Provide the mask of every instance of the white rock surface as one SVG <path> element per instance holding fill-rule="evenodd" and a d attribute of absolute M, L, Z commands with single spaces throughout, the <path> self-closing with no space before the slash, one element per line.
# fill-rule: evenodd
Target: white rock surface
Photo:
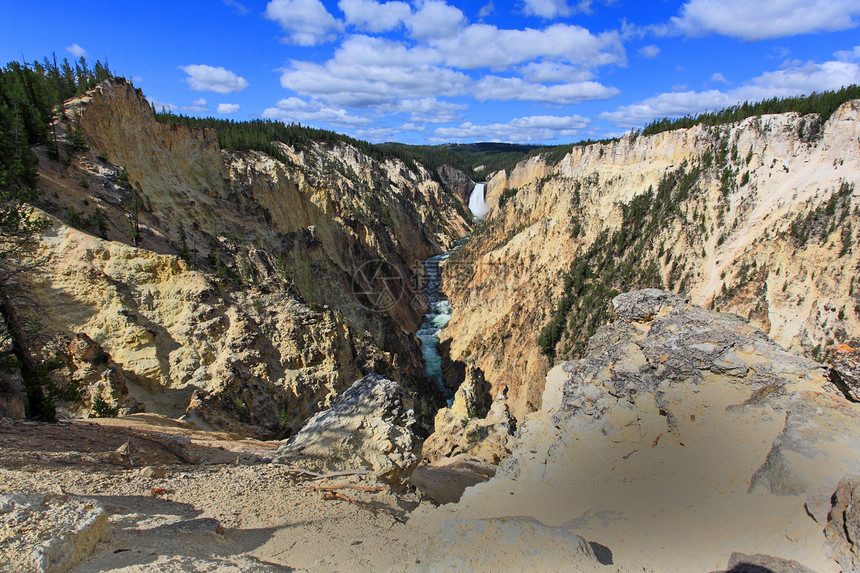
<path fill-rule="evenodd" d="M 8 563 L 11 567 L 10 571 L 21 572 L 60 573 L 68 570 L 94 551 L 97 543 L 108 536 L 108 519 L 104 510 L 98 502 L 90 499 L 75 499 L 60 495 L 2 495 L 0 499 L 0 563 Z"/>

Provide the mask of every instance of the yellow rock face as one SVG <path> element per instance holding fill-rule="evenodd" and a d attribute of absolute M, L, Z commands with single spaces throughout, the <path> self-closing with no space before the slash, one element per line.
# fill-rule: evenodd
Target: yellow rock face
<path fill-rule="evenodd" d="M 855 271 L 860 260 L 857 217 L 860 187 L 848 194 L 848 210 L 825 216 L 807 240 L 792 236 L 791 223 L 819 209 L 822 214 L 835 189 L 860 181 L 860 100 L 844 104 L 821 128 L 819 137 L 806 141 L 797 134 L 814 119 L 793 114 L 764 116 L 714 128 L 701 126 L 644 137 L 624 137 L 615 142 L 575 148 L 556 165 L 549 166 L 539 156 L 519 164 L 508 176 L 498 172 L 487 182 L 488 202 L 493 206 L 486 231 L 474 237 L 468 248 L 468 262 L 446 267 L 447 292 L 456 312 L 442 336 L 451 339 L 451 358 L 482 369 L 494 389 L 507 385 L 511 410 L 517 419 L 540 407 L 544 378 L 551 365 L 536 343 L 563 292 L 563 275 L 606 229 L 611 236 L 622 224 L 622 207 L 657 186 L 668 172 L 702 167 L 690 196 L 677 205 L 679 214 L 646 244 L 638 265 L 654 264 L 664 284 L 689 296 L 691 302 L 746 317 L 785 347 L 807 355 L 860 332 Z M 658 284 L 615 284 L 619 292 Z M 728 194 L 722 192 L 723 166 L 730 170 Z M 725 152 L 724 164 L 716 168 L 721 144 Z M 560 358 L 566 358 L 564 339 L 556 350 Z M 518 191 L 499 208 L 499 197 Z M 851 244 L 844 248 L 843 231 Z"/>

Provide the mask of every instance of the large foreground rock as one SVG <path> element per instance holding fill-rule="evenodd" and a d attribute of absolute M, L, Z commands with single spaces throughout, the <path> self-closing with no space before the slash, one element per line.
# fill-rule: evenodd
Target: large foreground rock
<path fill-rule="evenodd" d="M 284 458 L 299 454 L 305 459 L 315 460 L 328 469 L 371 469 L 387 481 L 400 482 L 408 476 L 420 460 L 421 439 L 412 431 L 415 421 L 413 412 L 405 407 L 403 391 L 397 383 L 371 373 L 357 381 L 337 399 L 330 409 L 315 414 L 300 431 L 277 451 Z"/>
<path fill-rule="evenodd" d="M 745 320 L 693 306 L 677 295 L 651 289 L 619 296 L 613 301 L 621 319 L 596 331 L 582 360 L 557 365 L 548 376 L 540 410 L 526 416 L 515 437 L 512 454 L 493 479 L 467 489 L 458 504 L 439 507 L 433 515 L 476 519 L 503 516 L 530 516 L 549 526 L 561 526 L 609 549 L 621 570 L 712 571 L 725 569 L 727 556 L 735 552 L 778 556 L 819 571 L 838 571 L 838 566 L 826 553 L 819 506 L 833 492 L 842 476 L 860 473 L 860 405 L 848 401 L 830 382 L 827 369 L 815 362 L 788 353 Z"/>
<path fill-rule="evenodd" d="M 92 552 L 98 543 L 108 535 L 108 519 L 104 510 L 96 501 L 87 499 L 72 499 L 65 496 L 52 495 L 36 496 L 14 495 L 2 495 L 0 499 L 0 564 L 9 564 L 11 568 L 3 571 L 51 573 L 60 573 L 68 570 Z"/>

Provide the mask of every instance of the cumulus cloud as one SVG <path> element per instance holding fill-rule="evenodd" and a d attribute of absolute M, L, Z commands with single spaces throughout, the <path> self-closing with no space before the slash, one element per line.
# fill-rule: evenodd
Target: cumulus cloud
<path fill-rule="evenodd" d="M 340 0 L 337 6 L 344 12 L 346 23 L 366 31 L 377 33 L 384 32 L 396 29 L 412 16 L 412 10 L 408 3 L 397 1 L 381 3 L 371 0 Z"/>
<path fill-rule="evenodd" d="M 550 19 L 562 16 L 568 16 L 575 12 L 591 12 L 591 8 L 592 0 L 580 0 L 573 8 L 568 4 L 566 0 L 525 0 L 523 9 L 526 14 L 540 17 L 546 19 Z"/>
<path fill-rule="evenodd" d="M 727 79 L 720 73 L 716 72 L 718 73 L 714 73 L 711 77 L 711 82 L 718 83 L 727 84 L 729 83 Z"/>
<path fill-rule="evenodd" d="M 655 45 L 648 45 L 641 48 L 638 52 L 640 56 L 646 59 L 654 59 L 658 56 L 660 52 L 660 48 Z"/>
<path fill-rule="evenodd" d="M 854 46 L 853 50 L 839 51 L 835 53 L 836 58 L 843 61 L 853 61 L 860 60 L 860 46 Z"/>
<path fill-rule="evenodd" d="M 409 116 L 409 121 L 415 123 L 450 123 L 458 120 L 461 112 L 467 109 L 468 105 L 442 101 L 435 98 L 426 98 L 401 100 L 376 107 L 376 111 L 386 114 L 405 114 Z"/>
<path fill-rule="evenodd" d="M 64 48 L 76 58 L 79 58 L 83 56 L 86 57 L 88 54 L 86 50 L 76 43 L 73 44 Z"/>
<path fill-rule="evenodd" d="M 320 0 L 271 0 L 268 5 L 264 14 L 266 18 L 277 22 L 288 34 L 283 41 L 303 46 L 314 46 L 332 40 L 343 29 L 343 25 L 330 14 Z"/>
<path fill-rule="evenodd" d="M 483 5 L 476 16 L 480 19 L 484 19 L 491 15 L 495 12 L 495 8 L 494 4 L 492 0 L 484 6 Z"/>
<path fill-rule="evenodd" d="M 814 91 L 835 90 L 847 85 L 860 83 L 860 64 L 846 61 L 829 61 L 821 63 L 809 62 L 805 64 L 762 74 L 744 85 L 729 91 L 711 90 L 698 92 L 690 91 L 663 93 L 633 105 L 622 106 L 612 112 L 606 112 L 597 117 L 614 122 L 617 126 L 627 128 L 640 126 L 662 117 L 676 117 L 716 110 L 747 101 L 755 101 L 775 97 L 787 97 L 810 93 Z"/>
<path fill-rule="evenodd" d="M 465 69 L 477 69 L 481 68 L 502 69 L 515 65 L 542 59 L 556 60 L 588 67 L 594 67 L 624 63 L 626 58 L 621 36 L 618 32 L 606 32 L 596 35 L 583 27 L 558 23 L 543 29 L 501 29 L 487 24 L 476 24 L 468 27 L 455 37 L 436 41 L 431 44 L 444 54 L 448 65 Z"/>
<path fill-rule="evenodd" d="M 372 119 L 351 114 L 345 109 L 332 107 L 316 102 L 310 102 L 294 97 L 279 100 L 275 107 L 264 109 L 263 117 L 291 122 L 312 123 L 322 122 L 345 127 L 363 126 L 372 123 Z"/>
<path fill-rule="evenodd" d="M 179 67 L 189 75 L 185 80 L 192 89 L 198 91 L 209 91 L 226 94 L 245 90 L 249 84 L 245 79 L 222 67 L 214 67 L 206 65 L 190 65 Z"/>
<path fill-rule="evenodd" d="M 571 83 L 547 85 L 530 83 L 518 77 L 487 76 L 478 81 L 473 96 L 480 101 L 496 100 L 505 101 L 528 101 L 560 105 L 573 104 L 585 101 L 604 99 L 611 97 L 620 93 L 617 89 L 604 86 L 598 82 L 590 81 Z"/>
<path fill-rule="evenodd" d="M 363 36 L 357 36 L 346 40 L 331 59 L 323 64 L 294 60 L 281 77 L 281 85 L 302 95 L 322 100 L 330 104 L 341 106 L 368 107 L 393 102 L 400 99 L 460 95 L 467 93 L 472 80 L 464 73 L 436 65 L 442 58 L 434 51 L 419 47 L 409 48 L 397 42 Z"/>
<path fill-rule="evenodd" d="M 217 107 L 217 113 L 222 114 L 229 114 L 236 113 L 240 111 L 240 104 L 224 103 L 219 103 Z"/>
<path fill-rule="evenodd" d="M 577 115 L 572 116 L 533 116 L 517 118 L 505 123 L 497 123 L 482 125 L 476 125 L 470 122 L 466 122 L 456 127 L 441 127 L 434 130 L 434 140 L 439 142 L 448 141 L 501 141 L 512 142 L 535 141 L 546 141 L 555 139 L 559 137 L 570 137 L 576 135 L 589 125 L 589 119 Z"/>
<path fill-rule="evenodd" d="M 465 25 L 466 19 L 462 11 L 440 0 L 426 0 L 417 12 L 412 15 L 406 23 L 412 37 L 419 40 L 429 40 L 441 38 L 448 38 L 457 36 L 461 29 Z"/>
<path fill-rule="evenodd" d="M 855 0 L 690 0 L 682 6 L 679 16 L 673 18 L 671 22 L 682 33 L 693 36 L 713 33 L 752 41 L 804 34 L 849 29 L 858 25 L 856 18 L 860 13 L 860 4 Z"/>
<path fill-rule="evenodd" d="M 203 112 L 208 111 L 208 104 L 207 100 L 203 98 L 199 98 L 199 99 L 192 101 L 190 105 L 182 107 L 183 110 L 188 111 Z"/>
<path fill-rule="evenodd" d="M 521 67 L 519 70 L 523 78 L 531 82 L 540 83 L 567 83 L 588 81 L 594 78 L 594 74 L 590 69 L 557 62 L 547 61 L 542 61 L 538 62 L 531 62 Z"/>

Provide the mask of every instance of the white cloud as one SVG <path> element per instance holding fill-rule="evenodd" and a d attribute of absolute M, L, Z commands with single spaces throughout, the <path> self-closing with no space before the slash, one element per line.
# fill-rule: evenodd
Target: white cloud
<path fill-rule="evenodd" d="M 638 52 L 640 56 L 646 59 L 654 59 L 658 56 L 660 52 L 660 48 L 655 45 L 648 45 L 641 48 Z"/>
<path fill-rule="evenodd" d="M 406 23 L 413 38 L 420 40 L 426 40 L 455 37 L 466 23 L 466 19 L 462 11 L 440 0 L 425 0 L 419 10 L 412 15 Z"/>
<path fill-rule="evenodd" d="M 79 45 L 76 42 L 71 45 L 64 48 L 76 58 L 84 57 L 88 55 L 87 51 Z"/>
<path fill-rule="evenodd" d="M 839 51 L 835 53 L 836 58 L 843 61 L 855 61 L 860 60 L 860 46 L 854 46 L 853 50 Z"/>
<path fill-rule="evenodd" d="M 223 3 L 227 6 L 233 8 L 238 14 L 242 15 L 246 15 L 249 13 L 249 9 L 244 5 L 236 0 L 223 0 Z"/>
<path fill-rule="evenodd" d="M 152 99 L 147 97 L 147 101 L 153 106 L 154 106 L 157 112 L 168 111 L 175 111 L 179 110 L 179 106 L 174 104 Z"/>
<path fill-rule="evenodd" d="M 599 114 L 599 118 L 608 120 L 620 127 L 636 127 L 664 117 L 676 117 L 716 110 L 747 101 L 758 101 L 774 97 L 786 97 L 807 94 L 816 91 L 835 90 L 847 85 L 860 83 L 860 64 L 842 61 L 830 61 L 822 63 L 809 62 L 803 65 L 765 73 L 753 79 L 745 85 L 729 91 L 710 90 L 701 92 L 689 91 L 670 93 L 663 93 L 633 105 L 619 107 L 616 111 Z"/>
<path fill-rule="evenodd" d="M 356 36 L 346 40 L 336 52 L 333 58 L 323 64 L 301 61 L 291 61 L 291 67 L 282 73 L 281 82 L 282 86 L 303 95 L 322 100 L 331 105 L 362 107 L 371 107 L 396 101 L 400 99 L 461 95 L 466 93 L 473 82 L 466 74 L 436 65 L 441 59 L 440 54 L 425 48 L 408 48 L 399 43 L 365 36 Z"/>
<path fill-rule="evenodd" d="M 394 138 L 402 133 L 402 129 L 387 127 L 374 127 L 372 128 L 360 129 L 356 130 L 356 137 L 373 142 L 381 142 L 392 141 Z"/>
<path fill-rule="evenodd" d="M 577 66 L 548 61 L 541 61 L 539 62 L 531 62 L 519 68 L 523 78 L 531 82 L 540 83 L 569 83 L 587 81 L 594 78 L 594 73 L 589 69 Z"/>
<path fill-rule="evenodd" d="M 749 40 L 769 39 L 802 34 L 849 29 L 857 26 L 856 16 L 860 15 L 860 3 L 855 0 L 689 0 L 681 9 L 679 16 L 672 19 L 672 24 L 685 34 L 694 36 L 712 33 Z"/>
<path fill-rule="evenodd" d="M 716 72 L 718 73 L 714 73 L 711 77 L 711 82 L 718 83 L 727 84 L 729 83 L 727 79 L 720 73 Z"/>
<path fill-rule="evenodd" d="M 196 112 L 209 112 L 208 103 L 205 98 L 199 98 L 199 99 L 192 101 L 189 105 L 185 105 L 177 108 L 183 111 Z"/>
<path fill-rule="evenodd" d="M 571 9 L 567 4 L 566 0 L 525 0 L 524 13 L 548 19 L 560 16 L 567 16 L 571 14 Z"/>
<path fill-rule="evenodd" d="M 528 28 L 522 30 L 500 29 L 486 24 L 475 24 L 466 28 L 457 37 L 435 41 L 431 44 L 444 54 L 448 65 L 465 69 L 475 69 L 486 67 L 493 69 L 505 69 L 511 66 L 541 59 L 550 59 L 590 67 L 624 63 L 626 58 L 620 34 L 613 31 L 595 35 L 583 27 L 563 24 L 556 24 L 540 30 Z"/>
<path fill-rule="evenodd" d="M 310 102 L 294 97 L 279 100 L 275 107 L 264 110 L 263 117 L 285 121 L 307 123 L 323 122 L 344 127 L 364 126 L 373 122 L 370 118 L 353 115 L 343 108 L 333 108 L 317 102 Z"/>
<path fill-rule="evenodd" d="M 440 101 L 435 98 L 428 98 L 398 100 L 389 104 L 375 107 L 376 111 L 387 114 L 408 114 L 410 122 L 431 123 L 450 123 L 460 119 L 460 112 L 467 109 L 468 105 Z"/>
<path fill-rule="evenodd" d="M 240 104 L 223 103 L 219 103 L 217 107 L 217 113 L 222 114 L 228 114 L 237 113 L 240 109 Z"/>
<path fill-rule="evenodd" d="M 268 5 L 264 14 L 266 18 L 278 22 L 288 34 L 284 41 L 303 46 L 314 46 L 332 40 L 338 32 L 343 29 L 343 25 L 330 14 L 320 0 L 271 0 Z"/>
<path fill-rule="evenodd" d="M 346 23 L 366 31 L 378 33 L 396 29 L 412 16 L 412 10 L 408 3 L 397 1 L 381 3 L 372 0 L 340 0 L 338 5 L 345 15 Z"/>
<path fill-rule="evenodd" d="M 498 141 L 515 142 L 548 141 L 561 137 L 573 137 L 589 125 L 589 119 L 575 115 L 573 116 L 533 116 L 517 118 L 505 123 L 496 123 L 484 125 L 475 125 L 470 122 L 466 122 L 457 127 L 441 127 L 434 130 L 434 141 Z"/>
<path fill-rule="evenodd" d="M 580 0 L 575 7 L 569 6 L 566 0 L 525 0 L 524 11 L 527 15 L 537 16 L 546 19 L 550 19 L 562 16 L 568 16 L 575 12 L 581 12 L 590 13 L 593 0 Z"/>
<path fill-rule="evenodd" d="M 561 105 L 580 103 L 578 102 L 610 98 L 619 93 L 617 89 L 604 86 L 598 82 L 588 81 L 573 83 L 546 85 L 530 83 L 518 77 L 512 77 L 486 76 L 478 82 L 473 96 L 480 101 L 496 100 L 507 101 L 527 101 Z"/>
<path fill-rule="evenodd" d="M 478 19 L 484 19 L 491 15 L 495 12 L 495 7 L 492 0 L 486 4 L 486 5 L 482 6 L 477 15 Z"/>
<path fill-rule="evenodd" d="M 249 84 L 245 79 L 222 67 L 214 67 L 206 65 L 190 65 L 179 67 L 189 75 L 185 80 L 192 89 L 198 91 L 211 91 L 224 94 L 245 90 Z"/>

